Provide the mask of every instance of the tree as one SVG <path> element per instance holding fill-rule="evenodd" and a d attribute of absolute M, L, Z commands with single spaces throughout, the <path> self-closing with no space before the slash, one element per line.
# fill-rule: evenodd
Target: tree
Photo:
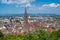
<path fill-rule="evenodd" d="M 0 37 L 3 37 L 4 35 L 0 29 Z"/>
<path fill-rule="evenodd" d="M 60 40 L 60 30 L 59 30 L 55 33 L 57 33 L 57 39 Z"/>
<path fill-rule="evenodd" d="M 4 40 L 3 37 L 4 39 L 4 35 L 0 29 L 0 40 Z"/>
<path fill-rule="evenodd" d="M 4 40 L 23 40 L 24 38 L 24 36 L 20 35 L 12 35 L 8 34 L 10 35 L 5 35 Z"/>
<path fill-rule="evenodd" d="M 15 22 L 20 22 L 20 20 L 16 20 Z"/>
<path fill-rule="evenodd" d="M 49 33 L 44 30 L 39 30 L 38 33 L 35 34 L 38 35 L 38 40 L 49 40 L 50 34 L 51 33 Z"/>

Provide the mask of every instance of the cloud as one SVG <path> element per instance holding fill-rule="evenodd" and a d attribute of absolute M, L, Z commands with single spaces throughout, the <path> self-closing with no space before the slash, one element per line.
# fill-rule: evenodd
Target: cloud
<path fill-rule="evenodd" d="M 25 7 L 31 7 L 33 6 L 29 3 L 25 5 L 27 6 Z"/>
<path fill-rule="evenodd" d="M 1 3 L 10 4 L 23 4 L 30 3 L 36 0 L 1 0 Z"/>
<path fill-rule="evenodd" d="M 27 7 L 31 7 L 32 5 L 30 4 L 36 0 L 1 0 L 1 3 L 6 4 L 16 4 L 16 6 L 17 8 L 19 4 L 21 7 L 23 7 L 23 5 Z"/>
<path fill-rule="evenodd" d="M 43 13 L 55 13 L 60 14 L 60 4 L 52 3 L 48 4 L 43 4 L 40 8 L 39 6 L 39 11 Z"/>
<path fill-rule="evenodd" d="M 23 4 L 24 2 L 24 4 L 33 2 L 34 1 L 36 0 L 20 0 L 20 3 Z"/>
<path fill-rule="evenodd" d="M 52 4 L 45 4 L 41 7 L 50 7 L 55 8 L 60 6 L 60 4 L 50 3 Z"/>
<path fill-rule="evenodd" d="M 48 4 L 44 4 L 40 6 L 37 6 L 36 8 L 36 6 L 29 8 L 29 11 L 36 13 L 55 13 L 60 14 L 60 4 L 52 3 Z"/>

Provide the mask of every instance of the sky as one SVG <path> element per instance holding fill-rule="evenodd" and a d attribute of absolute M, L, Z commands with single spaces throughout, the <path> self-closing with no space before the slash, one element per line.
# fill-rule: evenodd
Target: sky
<path fill-rule="evenodd" d="M 19 14 L 24 13 L 24 9 L 26 6 L 27 12 L 28 13 L 37 14 L 38 13 L 51 14 L 60 14 L 60 0 L 0 0 L 0 14 Z"/>

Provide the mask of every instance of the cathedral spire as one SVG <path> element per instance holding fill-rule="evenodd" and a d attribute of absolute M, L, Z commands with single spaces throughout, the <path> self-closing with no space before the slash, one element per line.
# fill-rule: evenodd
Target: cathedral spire
<path fill-rule="evenodd" d="M 28 17 L 26 9 L 26 8 L 25 6 L 24 15 L 24 22 L 27 23 L 28 21 Z"/>
<path fill-rule="evenodd" d="M 26 10 L 26 6 L 25 9 L 25 13 L 27 14 Z"/>

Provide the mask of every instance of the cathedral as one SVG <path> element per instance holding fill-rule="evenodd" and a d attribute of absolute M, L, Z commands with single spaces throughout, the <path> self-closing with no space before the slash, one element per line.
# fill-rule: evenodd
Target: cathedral
<path fill-rule="evenodd" d="M 26 9 L 25 7 L 25 9 L 23 19 L 24 23 L 23 21 L 23 27 L 24 33 L 27 32 L 29 32 L 29 26 L 28 19 L 28 15 Z"/>
<path fill-rule="evenodd" d="M 40 23 L 36 22 L 32 22 L 30 23 L 29 24 L 28 19 L 29 21 L 27 11 L 25 7 L 25 9 L 23 19 L 24 23 L 23 21 L 23 29 L 24 33 L 33 32 L 35 32 L 38 27 L 35 25 Z M 40 25 L 39 24 L 39 26 L 40 26 Z"/>

